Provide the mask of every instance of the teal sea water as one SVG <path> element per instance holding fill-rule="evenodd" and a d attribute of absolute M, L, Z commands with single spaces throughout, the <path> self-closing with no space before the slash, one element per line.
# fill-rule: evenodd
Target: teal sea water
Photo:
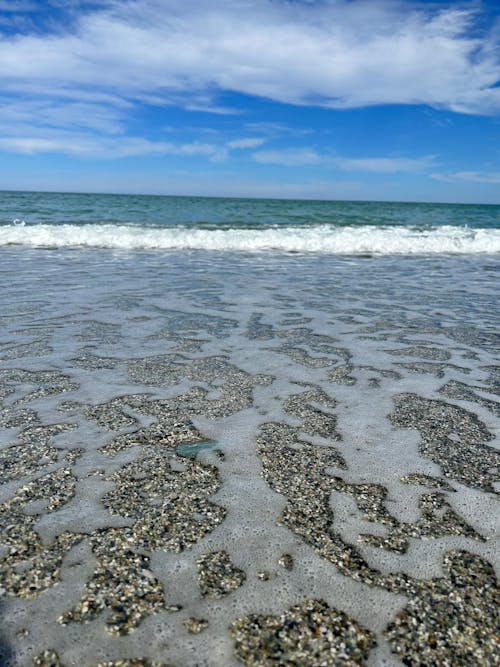
<path fill-rule="evenodd" d="M 495 253 L 500 252 L 500 206 L 488 205 L 434 204 L 419 203 L 253 199 L 20 192 L 0 192 L 0 246 L 15 245 L 33 247 L 93 247 L 124 249 L 185 250 L 319 252 L 335 254 L 359 254 Z"/>

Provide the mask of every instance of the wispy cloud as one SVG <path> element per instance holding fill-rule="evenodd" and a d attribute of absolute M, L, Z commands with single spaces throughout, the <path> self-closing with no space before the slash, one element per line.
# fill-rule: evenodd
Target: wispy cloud
<path fill-rule="evenodd" d="M 25 154 L 48 153 L 60 153 L 80 157 L 93 157 L 109 159 L 113 158 L 150 155 L 170 155 L 188 157 L 197 157 L 201 156 L 215 162 L 225 159 L 227 153 L 224 148 L 213 144 L 197 142 L 178 144 L 171 142 L 151 141 L 138 137 L 102 138 L 98 139 L 82 135 L 68 133 L 64 134 L 59 133 L 55 136 L 18 136 L 0 137 L 0 150 Z"/>
<path fill-rule="evenodd" d="M 418 158 L 388 157 L 358 158 L 336 158 L 335 163 L 340 169 L 348 171 L 362 171 L 378 173 L 417 172 L 427 169 L 432 166 L 435 166 L 435 156 L 425 156 Z"/>
<path fill-rule="evenodd" d="M 0 11 L 8 13 L 29 12 L 35 11 L 38 8 L 35 2 L 26 1 L 22 0 L 0 0 Z"/>
<path fill-rule="evenodd" d="M 299 137 L 306 136 L 313 133 L 315 131 L 310 128 L 294 127 L 282 123 L 267 121 L 260 122 L 249 122 L 244 125 L 249 132 L 256 132 L 269 138 L 286 137 L 290 136 Z"/>
<path fill-rule="evenodd" d="M 54 101 L 38 99 L 32 100 L 9 100 L 0 95 L 0 133 L 5 130 L 9 133 L 23 131 L 33 131 L 33 127 L 68 129 L 90 130 L 106 134 L 115 134 L 121 132 L 123 125 L 123 106 L 111 104 L 102 104 L 102 101 L 67 101 L 59 99 Z"/>
<path fill-rule="evenodd" d="M 323 154 L 311 148 L 290 148 L 279 150 L 263 150 L 252 153 L 253 159 L 259 163 L 270 164 L 292 167 L 320 165 L 324 167 L 339 169 L 343 171 L 370 172 L 384 174 L 406 172 L 419 172 L 435 166 L 435 156 L 426 156 L 417 158 L 397 157 L 373 157 L 351 158 L 328 154 Z"/>
<path fill-rule="evenodd" d="M 256 148 L 262 145 L 267 141 L 263 138 L 253 138 L 249 137 L 233 140 L 228 142 L 228 147 L 232 149 L 249 149 Z"/>
<path fill-rule="evenodd" d="M 452 182 L 465 182 L 491 184 L 500 184 L 500 172 L 489 172 L 467 171 L 461 171 L 459 172 L 448 173 L 443 174 L 437 173 L 431 174 L 432 178 L 439 181 L 451 183 Z"/>
<path fill-rule="evenodd" d="M 82 114 L 88 113 L 88 124 L 83 116 L 80 125 L 83 130 L 88 127 L 108 130 L 117 136 L 96 137 L 83 131 L 78 132 L 73 129 L 74 119 L 56 130 L 51 127 L 53 120 L 58 118 L 60 111 L 40 109 L 40 115 L 47 114 L 47 126 L 39 129 L 35 134 L 26 121 L 32 110 L 24 111 L 18 109 L 14 111 L 0 107 L 0 149 L 9 152 L 26 154 L 47 153 L 56 153 L 84 157 L 110 158 L 146 155 L 172 155 L 188 157 L 203 157 L 213 162 L 224 161 L 232 151 L 237 151 L 254 149 L 266 143 L 266 138 L 245 137 L 224 142 L 217 130 L 204 130 L 215 135 L 216 143 L 203 141 L 180 142 L 166 141 L 153 141 L 140 137 L 124 136 L 114 131 L 113 118 L 108 119 L 93 115 L 90 109 L 83 107 Z M 5 120 L 15 121 L 9 127 L 11 132 L 5 133 Z M 176 132 L 178 128 L 165 128 L 164 131 Z"/>
<path fill-rule="evenodd" d="M 308 148 L 289 148 L 291 149 L 271 150 L 267 150 L 257 151 L 252 154 L 252 158 L 257 162 L 263 164 L 269 164 L 287 166 L 293 167 L 297 166 L 325 164 L 327 158 L 319 154 L 316 150 Z"/>

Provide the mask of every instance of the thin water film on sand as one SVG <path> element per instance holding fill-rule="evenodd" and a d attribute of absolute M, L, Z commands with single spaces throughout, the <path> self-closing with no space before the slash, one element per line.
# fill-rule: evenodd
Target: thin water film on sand
<path fill-rule="evenodd" d="M 113 667 L 396 665 L 498 665 L 497 627 L 498 589 L 499 398 L 497 293 L 499 260 L 491 257 L 357 257 L 191 253 L 159 254 L 3 249 L 0 351 L 0 600 L 2 665 Z"/>

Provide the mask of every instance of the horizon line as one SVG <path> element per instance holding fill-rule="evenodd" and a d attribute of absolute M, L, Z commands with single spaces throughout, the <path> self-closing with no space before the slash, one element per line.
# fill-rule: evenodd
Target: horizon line
<path fill-rule="evenodd" d="M 344 199 L 338 198 L 330 199 L 326 198 L 279 196 L 269 196 L 261 197 L 257 196 L 217 195 L 179 194 L 152 193 L 142 192 L 107 192 L 62 190 L 6 189 L 0 188 L 0 193 L 38 194 L 69 195 L 85 195 L 147 197 L 215 199 L 249 200 L 260 201 L 303 201 L 333 203 L 344 203 L 348 202 L 359 203 L 415 204 L 419 205 L 424 204 L 450 206 L 500 206 L 500 200 L 498 203 L 488 202 L 440 201 L 403 199 L 399 200 L 383 199 L 356 199 L 348 198 Z"/>

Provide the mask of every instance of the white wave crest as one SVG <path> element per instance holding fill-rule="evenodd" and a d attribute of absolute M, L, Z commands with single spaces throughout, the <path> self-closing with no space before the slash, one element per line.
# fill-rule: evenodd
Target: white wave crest
<path fill-rule="evenodd" d="M 88 247 L 130 250 L 138 249 L 151 250 L 263 251 L 270 250 L 288 252 L 317 252 L 333 254 L 449 254 L 500 253 L 500 230 L 445 226 L 422 230 L 399 226 L 393 227 L 354 226 L 350 227 L 337 227 L 326 225 L 303 227 L 281 227 L 257 229 L 193 229 L 182 227 L 153 228 L 137 225 L 90 224 L 86 225 L 27 225 L 13 224 L 0 227 L 0 246 L 17 245 L 35 248 Z"/>

